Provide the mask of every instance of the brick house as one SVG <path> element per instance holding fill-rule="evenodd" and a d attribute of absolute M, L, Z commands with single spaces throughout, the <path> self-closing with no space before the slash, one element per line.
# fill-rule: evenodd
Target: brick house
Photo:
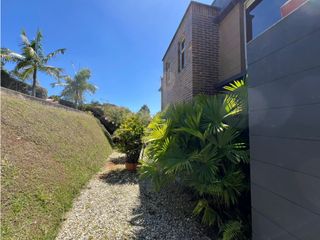
<path fill-rule="evenodd" d="M 191 1 L 175 33 L 163 58 L 163 76 L 161 79 L 161 108 L 164 109 L 166 105 L 191 100 L 195 95 L 202 94 L 207 94 L 211 95 L 215 93 L 224 85 L 233 80 L 241 78 L 246 74 L 246 43 L 252 40 L 280 19 L 306 0 L 216 0 L 210 5 L 208 5 L 197 2 Z M 265 19 L 268 15 L 272 16 L 267 19 Z"/>

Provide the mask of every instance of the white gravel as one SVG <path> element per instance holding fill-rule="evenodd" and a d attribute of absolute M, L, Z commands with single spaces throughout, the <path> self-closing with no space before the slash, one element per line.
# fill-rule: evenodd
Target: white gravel
<path fill-rule="evenodd" d="M 185 240 L 190 239 L 210 239 L 204 235 L 199 223 L 190 217 L 192 206 L 190 200 L 190 196 L 177 187 L 173 186 L 168 187 L 157 193 L 153 191 L 149 183 L 138 180 L 137 173 L 131 173 L 126 171 L 121 163 L 118 159 L 124 159 L 119 153 L 113 153 L 109 159 L 117 164 L 93 178 L 75 201 L 71 210 L 67 215 L 58 235 L 56 240 L 69 239 L 92 239 L 97 240 L 102 239 L 107 240 L 122 239 L 181 239 Z"/>

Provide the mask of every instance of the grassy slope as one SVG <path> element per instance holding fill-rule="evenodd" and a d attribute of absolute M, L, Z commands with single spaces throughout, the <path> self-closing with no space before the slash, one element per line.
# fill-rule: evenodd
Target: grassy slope
<path fill-rule="evenodd" d="M 111 152 L 111 148 L 96 120 L 88 114 L 74 112 L 43 105 L 39 103 L 2 93 L 1 126 L 1 164 L 2 168 L 1 179 L 1 217 L 2 239 L 54 239 L 65 212 L 71 207 L 72 201 L 81 188 L 104 163 Z"/>

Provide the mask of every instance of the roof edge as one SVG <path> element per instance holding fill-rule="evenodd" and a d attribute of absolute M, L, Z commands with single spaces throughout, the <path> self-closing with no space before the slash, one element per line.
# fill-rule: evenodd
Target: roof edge
<path fill-rule="evenodd" d="M 163 61 L 167 54 L 177 34 L 177 33 L 181 26 L 190 8 L 193 4 L 207 6 L 207 7 L 216 8 L 217 10 L 219 9 L 211 5 L 202 3 L 195 1 L 190 1 L 190 2 L 180 22 L 172 38 L 166 51 L 165 52 L 164 57 L 163 55 L 162 61 Z"/>
<path fill-rule="evenodd" d="M 221 22 L 230 12 L 238 3 L 242 3 L 245 1 L 243 0 L 233 0 L 223 9 L 222 10 L 218 16 L 217 17 L 217 22 Z"/>

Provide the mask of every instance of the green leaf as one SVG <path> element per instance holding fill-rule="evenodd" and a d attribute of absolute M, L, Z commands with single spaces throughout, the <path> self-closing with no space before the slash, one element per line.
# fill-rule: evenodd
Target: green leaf
<path fill-rule="evenodd" d="M 222 240 L 238 240 L 245 239 L 242 228 L 243 228 L 242 223 L 241 221 L 230 221 L 223 225 L 222 230 Z"/>

